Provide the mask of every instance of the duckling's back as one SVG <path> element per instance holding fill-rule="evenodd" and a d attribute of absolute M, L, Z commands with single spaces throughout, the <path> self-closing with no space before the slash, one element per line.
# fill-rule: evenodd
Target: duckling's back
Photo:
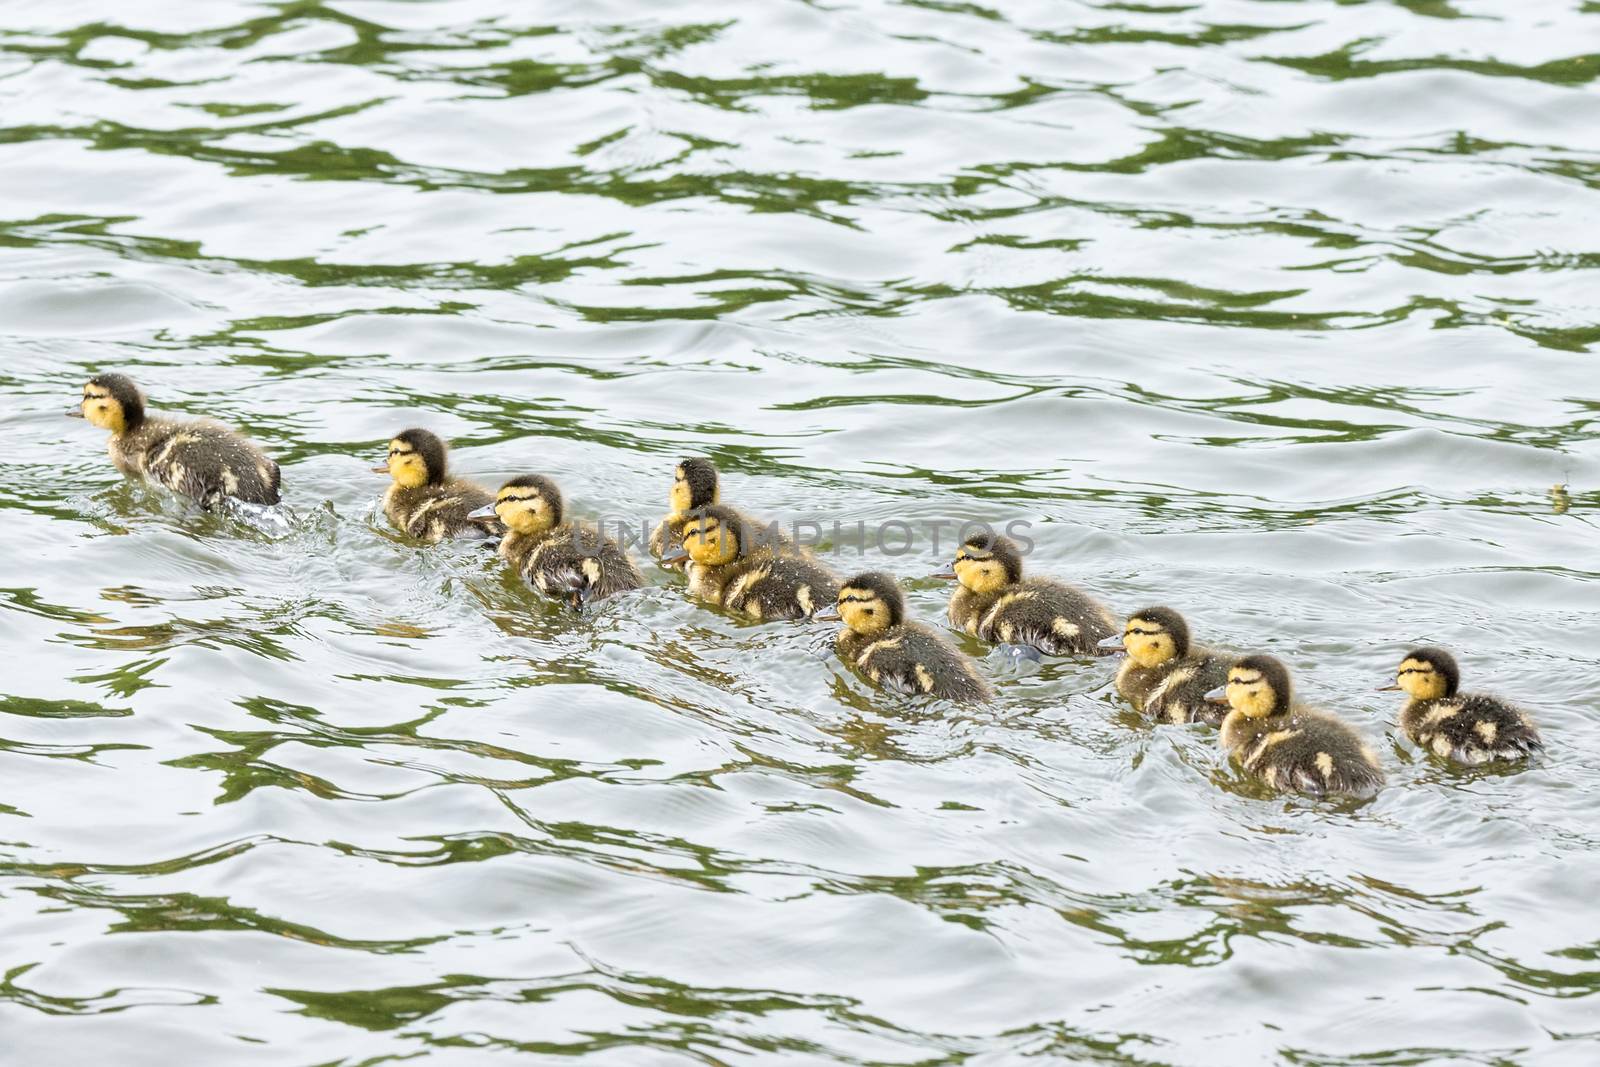
<path fill-rule="evenodd" d="M 391 485 L 384 498 L 385 512 L 391 523 L 409 536 L 435 543 L 447 538 L 470 536 L 492 536 L 498 524 L 485 525 L 468 518 L 469 513 L 494 502 L 494 494 L 484 487 L 466 480 L 452 479 L 443 484 L 414 487 Z"/>
<path fill-rule="evenodd" d="M 1224 720 L 1221 740 L 1224 747 L 1232 751 L 1246 771 L 1258 776 L 1273 788 L 1316 796 L 1339 795 L 1364 799 L 1376 793 L 1386 781 L 1376 755 L 1353 728 L 1332 714 L 1301 706 L 1288 714 L 1252 720 L 1235 711 Z"/>
<path fill-rule="evenodd" d="M 1483 694 L 1463 694 L 1433 700 L 1408 702 L 1402 713 L 1401 726 L 1408 737 L 1421 748 L 1435 755 L 1470 766 L 1497 760 L 1524 760 L 1543 751 L 1542 737 L 1527 714 L 1507 701 Z"/>
<path fill-rule="evenodd" d="M 1227 706 L 1210 703 L 1204 696 L 1207 692 L 1226 683 L 1230 659 L 1203 648 L 1191 648 L 1186 656 L 1176 657 L 1154 667 L 1143 667 L 1130 658 L 1124 661 L 1117 674 L 1116 683 L 1119 694 L 1135 708 L 1154 720 L 1169 723 L 1202 722 L 1211 725 L 1219 725 L 1227 714 Z"/>
<path fill-rule="evenodd" d="M 836 647 L 841 658 L 878 686 L 907 695 L 924 695 L 964 702 L 986 702 L 993 698 L 992 690 L 973 669 L 966 657 L 932 630 L 915 623 L 903 623 L 878 634 L 863 635 L 848 629 L 841 632 Z"/>
<path fill-rule="evenodd" d="M 208 509 L 215 506 L 225 496 L 251 503 L 270 506 L 279 502 L 281 475 L 278 465 L 250 441 L 228 427 L 208 420 L 184 421 L 148 418 L 134 431 L 112 438 L 111 452 L 118 466 L 131 473 L 139 473 L 177 493 L 192 498 Z"/>
<path fill-rule="evenodd" d="M 1050 579 L 1032 578 L 983 595 L 959 585 L 953 593 L 947 615 L 954 626 L 985 641 L 1032 646 L 1047 655 L 1078 655 L 1093 652 L 1097 642 L 1116 632 L 1116 621 L 1106 607 L 1083 590 Z"/>
<path fill-rule="evenodd" d="M 818 609 L 831 605 L 837 600 L 840 584 L 838 577 L 816 561 L 791 549 L 784 551 L 762 550 L 753 558 L 739 560 L 722 584 L 721 602 L 724 607 L 763 620 L 810 618 Z"/>
<path fill-rule="evenodd" d="M 588 524 L 565 523 L 537 540 L 510 533 L 502 543 L 501 555 L 514 563 L 525 580 L 547 596 L 564 599 L 579 593 L 586 601 L 641 587 L 644 580 L 624 549 Z"/>

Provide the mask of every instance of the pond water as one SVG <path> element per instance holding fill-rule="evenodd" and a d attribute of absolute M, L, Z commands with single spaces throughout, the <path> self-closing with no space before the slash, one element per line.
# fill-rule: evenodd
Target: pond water
<path fill-rule="evenodd" d="M 0 15 L 0 498 L 8 547 L 0 563 L 0 1034 L 15 1064 L 746 1063 L 1247 1065 L 1594 1064 L 1600 1056 L 1600 547 L 1599 6 L 1589 0 L 1195 0 L 1191 2 L 300 2 L 13 0 Z M 408 544 L 377 513 L 383 443 L 410 424 L 452 437 L 458 471 L 490 481 L 533 470 L 556 475 L 578 515 L 640 522 L 660 515 L 678 456 L 714 456 L 730 502 L 762 515 L 915 527 L 910 552 L 829 539 L 839 569 L 885 568 L 905 580 L 917 619 L 942 620 L 931 522 L 1029 522 L 1030 568 L 1093 588 L 1121 611 L 1168 602 L 1209 642 L 1283 656 L 1307 699 L 1345 716 L 1378 747 L 1391 784 L 1366 806 L 1278 798 L 1240 779 L 1205 728 L 1147 727 L 1114 698 L 1108 660 L 1057 660 L 996 679 L 998 703 L 969 710 L 878 696 L 829 656 L 827 625 L 750 625 L 693 604 L 671 574 L 580 619 L 531 595 L 475 546 Z M 92 371 L 130 373 L 160 408 L 237 423 L 281 460 L 292 531 L 272 536 L 121 480 L 94 429 L 60 417 Z M 1530 706 L 1547 734 L 1548 759 L 1526 772 L 1454 771 L 1393 740 L 1397 702 L 1373 690 L 1418 640 L 1455 648 L 1469 681 Z"/>

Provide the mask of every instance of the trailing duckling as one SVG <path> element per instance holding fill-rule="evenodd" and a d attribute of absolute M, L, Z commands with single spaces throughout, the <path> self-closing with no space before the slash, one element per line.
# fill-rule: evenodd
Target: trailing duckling
<path fill-rule="evenodd" d="M 487 538 L 504 532 L 496 519 L 481 520 L 470 518 L 472 513 L 494 502 L 495 494 L 480 484 L 464 479 L 448 477 L 448 447 L 442 439 L 425 429 L 408 429 L 396 435 L 389 443 L 386 464 L 372 469 L 374 473 L 387 473 L 393 481 L 384 496 L 384 511 L 391 524 L 406 535 L 432 543 L 455 537 Z"/>
<path fill-rule="evenodd" d="M 1459 694 L 1460 670 L 1453 656 L 1442 648 L 1424 647 L 1409 651 L 1397 669 L 1397 684 L 1382 689 L 1404 691 L 1409 697 L 1401 712 L 1400 726 L 1406 737 L 1426 751 L 1462 764 L 1476 765 L 1496 760 L 1526 760 L 1542 752 L 1544 746 L 1537 727 L 1522 709 L 1496 696 L 1476 693 Z"/>
<path fill-rule="evenodd" d="M 839 591 L 834 610 L 818 613 L 818 619 L 841 619 L 844 624 L 836 639 L 836 649 L 841 659 L 878 688 L 905 695 L 928 696 L 964 702 L 986 702 L 994 698 L 990 687 L 978 674 L 972 661 L 933 630 L 905 619 L 904 596 L 894 578 L 879 572 L 866 572 L 848 580 Z"/>
<path fill-rule="evenodd" d="M 1207 695 L 1214 700 L 1225 699 L 1231 709 L 1221 725 L 1221 747 L 1239 761 L 1244 769 L 1274 789 L 1297 792 L 1317 797 L 1336 795 L 1365 799 L 1376 793 L 1386 781 L 1375 754 L 1355 730 L 1335 716 L 1319 710 L 1292 706 L 1292 684 L 1288 668 L 1274 656 L 1257 654 L 1240 659 L 1230 667 L 1226 684 Z"/>
<path fill-rule="evenodd" d="M 499 545 L 499 553 L 526 581 L 548 597 L 565 600 L 575 610 L 580 611 L 589 601 L 643 586 L 641 575 L 622 548 L 590 525 L 564 521 L 564 504 L 560 490 L 552 480 L 540 475 L 524 475 L 505 482 L 493 502 L 468 515 L 474 519 L 496 518 L 507 530 Z"/>
<path fill-rule="evenodd" d="M 840 582 L 832 571 L 790 546 L 763 543 L 761 531 L 750 528 L 735 510 L 718 505 L 708 505 L 688 513 L 680 529 L 682 546 L 662 559 L 665 565 L 686 564 L 690 592 L 701 599 L 757 620 L 806 619 L 836 601 Z"/>
<path fill-rule="evenodd" d="M 1221 723 L 1228 709 L 1207 699 L 1207 693 L 1226 682 L 1232 657 L 1192 644 L 1188 624 L 1179 613 L 1167 607 L 1150 607 L 1131 614 L 1120 637 L 1114 635 L 1099 642 L 1098 649 L 1107 652 L 1126 652 L 1126 658 L 1117 672 L 1115 684 L 1120 695 L 1137 710 L 1156 721 L 1171 723 L 1202 722 L 1213 726 Z"/>
<path fill-rule="evenodd" d="M 961 545 L 952 564 L 934 576 L 958 581 L 949 603 L 948 618 L 953 626 L 986 642 L 1029 646 L 1048 656 L 1076 655 L 1094 652 L 1098 642 L 1115 632 L 1116 620 L 1107 607 L 1081 589 L 1045 578 L 1024 578 L 1022 555 L 1014 541 L 999 535 L 976 535 Z"/>
<path fill-rule="evenodd" d="M 683 528 L 694 512 L 711 505 L 720 505 L 720 481 L 717 469 L 709 458 L 689 457 L 681 460 L 675 469 L 673 483 L 669 492 L 669 513 L 659 521 L 649 537 L 649 551 L 664 566 L 682 565 Z M 737 513 L 743 528 L 752 530 L 759 529 L 770 539 L 778 543 L 789 544 L 788 539 L 767 531 L 775 531 L 775 525 L 761 527 L 742 513 Z M 668 562 L 669 557 L 678 560 L 676 564 Z"/>
<path fill-rule="evenodd" d="M 253 504 L 274 505 L 280 502 L 281 473 L 278 464 L 238 432 L 216 421 L 167 418 L 147 414 L 144 395 L 131 379 L 119 373 L 97 374 L 85 384 L 79 407 L 66 411 L 69 417 L 81 417 L 112 434 L 107 450 L 113 462 L 124 474 L 140 477 L 193 500 L 209 511 L 227 497 Z"/>

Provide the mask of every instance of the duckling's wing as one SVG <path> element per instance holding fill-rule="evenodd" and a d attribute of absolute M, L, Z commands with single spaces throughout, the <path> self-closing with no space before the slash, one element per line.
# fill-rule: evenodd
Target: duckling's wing
<path fill-rule="evenodd" d="M 1523 760 L 1543 751 L 1542 738 L 1530 718 L 1520 709 L 1498 698 L 1479 693 L 1427 702 L 1406 716 L 1407 731 L 1419 746 L 1432 753 L 1464 764 L 1475 765 L 1498 760 Z"/>
<path fill-rule="evenodd" d="M 617 592 L 639 588 L 643 584 L 642 578 L 631 560 L 619 546 L 592 528 L 575 526 L 555 532 L 533 552 L 524 566 L 525 577 L 546 595 L 563 598 L 576 594 L 588 599 L 608 596 Z"/>
<path fill-rule="evenodd" d="M 1384 784 L 1384 777 L 1373 753 L 1354 730 L 1334 716 L 1308 709 L 1295 711 L 1285 731 L 1262 736 L 1260 751 L 1269 782 L 1276 787 L 1315 796 L 1339 795 L 1361 798 L 1374 794 Z"/>
<path fill-rule="evenodd" d="M 1226 705 L 1211 704 L 1204 694 L 1226 683 L 1229 665 L 1229 660 L 1202 650 L 1198 655 L 1192 653 L 1183 659 L 1172 661 L 1165 675 L 1150 688 L 1144 711 L 1153 718 L 1172 723 L 1203 723 L 1218 726 L 1229 710 Z"/>
<path fill-rule="evenodd" d="M 759 618 L 793 620 L 811 617 L 816 611 L 837 602 L 840 580 L 820 564 L 796 554 L 769 554 L 765 562 L 728 585 L 730 601 L 735 586 L 742 581 L 741 598 L 748 611 L 751 600 L 759 607 Z"/>
<path fill-rule="evenodd" d="M 210 508 L 226 495 L 254 504 L 271 505 L 280 501 L 281 472 L 277 464 L 246 439 L 218 423 L 173 423 L 170 433 L 151 443 L 145 469 L 151 479 Z"/>
<path fill-rule="evenodd" d="M 1106 608 L 1083 591 L 1051 580 L 1035 579 L 1007 589 L 983 609 L 976 628 L 977 635 L 986 640 L 1031 646 L 1048 655 L 1079 655 L 1092 652 L 1099 641 L 1115 632 L 1115 622 Z"/>

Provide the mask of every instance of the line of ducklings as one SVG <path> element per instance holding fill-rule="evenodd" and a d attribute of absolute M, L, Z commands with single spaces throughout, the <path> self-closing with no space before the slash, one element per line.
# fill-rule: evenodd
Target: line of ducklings
<path fill-rule="evenodd" d="M 1248 773 L 1275 789 L 1314 795 L 1372 796 L 1386 781 L 1376 754 L 1357 731 L 1336 716 L 1295 702 L 1290 670 L 1270 654 L 1236 656 L 1195 645 L 1184 617 L 1165 606 L 1137 610 L 1119 630 L 1107 605 L 1075 586 L 1023 574 L 1023 553 L 1006 537 L 985 535 L 966 540 L 938 577 L 957 581 L 947 612 L 951 626 L 977 639 L 1032 656 L 1126 653 L 1114 685 L 1124 700 L 1154 722 L 1218 724 L 1222 748 Z M 774 528 L 721 503 L 719 474 L 709 459 L 688 458 L 676 465 L 667 512 L 649 536 L 649 551 L 667 568 L 683 567 L 691 595 L 758 621 L 823 619 L 843 622 L 835 643 L 840 658 L 871 685 L 895 693 L 970 702 L 992 700 L 993 692 L 971 659 L 935 630 L 907 618 L 904 595 L 894 577 L 872 570 L 844 580 L 795 542 L 766 534 Z M 641 575 L 622 547 L 592 526 L 567 519 L 561 490 L 550 478 L 535 473 L 512 478 L 496 490 L 449 474 L 447 444 L 429 431 L 411 428 L 394 436 L 379 471 L 391 478 L 382 506 L 395 528 L 425 543 L 463 537 L 498 539 L 498 554 L 538 591 L 580 610 L 591 601 L 643 586 Z M 244 436 L 216 422 L 150 416 L 139 388 L 121 374 L 92 377 L 74 414 L 111 432 L 110 454 L 117 467 L 212 508 L 226 496 L 262 505 L 279 502 L 279 467 Z M 1427 753 L 1462 764 L 1529 760 L 1543 750 L 1539 731 L 1525 711 L 1495 696 L 1459 692 L 1460 670 L 1449 652 L 1428 646 L 1407 652 L 1389 689 L 1406 693 L 1400 730 Z"/>

